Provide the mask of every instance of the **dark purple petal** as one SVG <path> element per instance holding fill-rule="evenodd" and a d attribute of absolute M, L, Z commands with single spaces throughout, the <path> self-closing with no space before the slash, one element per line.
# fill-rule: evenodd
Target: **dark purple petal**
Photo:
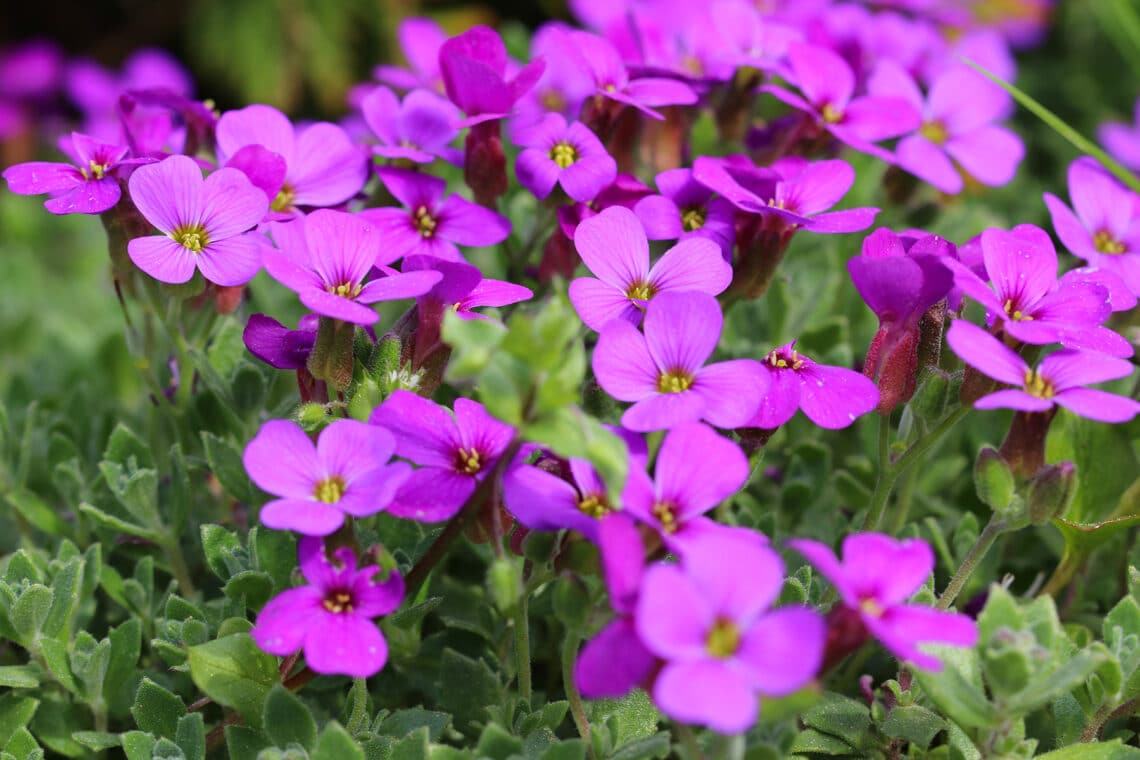
<path fill-rule="evenodd" d="M 275 320 L 263 314 L 252 314 L 249 319 L 243 332 L 243 341 L 247 349 L 257 358 L 275 368 L 289 370 L 301 369 L 306 366 L 308 356 L 315 341 L 315 333 L 289 330 Z"/>

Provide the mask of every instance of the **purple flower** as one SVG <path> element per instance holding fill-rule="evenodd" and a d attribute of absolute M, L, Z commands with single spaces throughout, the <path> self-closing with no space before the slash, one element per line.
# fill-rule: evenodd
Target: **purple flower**
<path fill-rule="evenodd" d="M 705 21 L 695 32 L 710 32 L 708 41 L 709 75 L 727 82 L 738 69 L 749 68 L 767 72 L 776 71 L 779 62 L 787 55 L 790 44 L 803 39 L 803 33 L 795 27 L 775 22 L 752 5 L 731 0 L 725 2 L 713 2 L 709 10 L 711 24 Z"/>
<path fill-rule="evenodd" d="M 655 183 L 660 194 L 643 197 L 634 207 L 634 211 L 644 228 L 648 238 L 652 240 L 685 240 L 692 237 L 708 238 L 719 246 L 726 261 L 730 262 L 735 237 L 734 220 L 735 214 L 733 205 L 726 199 L 713 196 L 713 192 L 695 180 L 692 170 L 683 168 L 664 171 L 656 176 Z"/>
<path fill-rule="evenodd" d="M 940 643 L 966 647 L 973 647 L 978 637 L 976 623 L 965 615 L 905 603 L 923 584 L 934 570 L 934 557 L 928 545 L 919 539 L 897 540 L 881 534 L 862 533 L 848 536 L 843 541 L 841 562 L 825 544 L 806 539 L 795 539 L 788 542 L 789 546 L 805 556 L 834 586 L 844 607 L 855 613 L 868 631 L 896 656 L 926 670 L 939 671 L 943 664 L 938 658 L 920 651 L 925 643 Z"/>
<path fill-rule="evenodd" d="M 650 480 L 643 468 L 631 468 L 623 500 L 627 513 L 656 530 L 673 552 L 683 555 L 687 547 L 720 526 L 704 515 L 739 490 L 748 479 L 750 468 L 748 460 L 739 447 L 704 424 L 693 422 L 675 426 L 666 435 L 656 458 L 654 479 Z"/>
<path fill-rule="evenodd" d="M 219 169 L 204 179 L 199 165 L 190 157 L 175 155 L 157 163 L 139 167 L 129 180 L 130 196 L 141 214 L 164 235 L 133 238 L 128 244 L 128 253 L 132 261 L 145 273 L 162 282 L 181 283 L 189 281 L 197 268 L 207 280 L 222 286 L 243 285 L 261 269 L 261 244 L 255 236 L 243 234 L 264 218 L 268 208 L 268 200 L 239 170 L 227 168 Z"/>
<path fill-rule="evenodd" d="M 983 329 L 962 320 L 956 320 L 947 332 L 946 341 L 962 360 L 992 378 L 1016 387 L 987 394 L 973 403 L 977 409 L 1009 408 L 1026 412 L 1043 412 L 1061 406 L 1080 416 L 1101 422 L 1116 423 L 1128 421 L 1140 412 L 1140 403 L 1132 399 L 1083 386 L 1129 376 L 1133 365 L 1125 360 L 1090 351 L 1065 350 L 1057 351 L 1044 358 L 1034 370 L 1017 354 Z"/>
<path fill-rule="evenodd" d="M 1039 345 L 1055 342 L 1074 348 L 1102 346 L 1109 353 L 1126 357 L 1132 354 L 1131 346 L 1125 340 L 1101 325 L 1110 315 L 1109 291 L 1101 285 L 1088 279 L 1057 279 L 1057 257 L 1051 239 L 1043 230 L 1031 225 L 1020 225 L 1011 231 L 988 229 L 981 235 L 981 245 L 986 271 L 993 285 L 992 291 L 982 279 L 962 265 L 953 265 L 956 285 L 967 295 L 986 307 L 988 325 L 1000 320 L 1006 333 L 1018 341 Z"/>
<path fill-rule="evenodd" d="M 779 86 L 767 84 L 761 88 L 794 108 L 815 116 L 819 124 L 840 141 L 858 150 L 892 163 L 893 154 L 871 143 L 911 132 L 919 128 L 922 122 L 919 110 L 904 98 L 869 95 L 854 98 L 855 76 L 850 66 L 836 53 L 826 48 L 803 43 L 791 43 L 788 52 L 789 70 L 785 76 L 804 93 L 802 98 Z"/>
<path fill-rule="evenodd" d="M 361 190 L 369 176 L 364 154 L 351 140 L 341 127 L 327 122 L 320 122 L 296 129 L 287 117 L 275 108 L 265 105 L 252 105 L 242 109 L 225 113 L 217 123 L 216 136 L 219 164 L 226 164 L 233 155 L 247 145 L 259 145 L 283 158 L 287 167 L 282 184 L 272 198 L 272 211 L 295 216 L 297 207 L 326 207 L 342 204 Z"/>
<path fill-rule="evenodd" d="M 505 217 L 454 194 L 444 197 L 446 180 L 415 172 L 389 167 L 377 168 L 377 174 L 387 189 L 403 204 L 404 208 L 383 207 L 366 209 L 359 214 L 377 227 L 383 236 L 391 261 L 418 253 L 454 261 L 464 261 L 456 245 L 487 246 L 499 243 L 510 234 L 510 222 Z"/>
<path fill-rule="evenodd" d="M 788 344 L 772 350 L 761 364 L 770 376 L 769 392 L 764 396 L 759 410 L 748 426 L 769 429 L 774 429 L 789 421 L 799 408 L 811 421 L 823 428 L 838 429 L 847 427 L 859 416 L 875 409 L 879 400 L 878 390 L 874 383 L 862 374 L 850 369 L 819 364 L 794 350 L 795 340 Z"/>
<path fill-rule="evenodd" d="M 539 26 L 531 40 L 530 51 L 532 59 L 542 58 L 546 64 L 542 75 L 533 88 L 517 102 L 517 114 L 511 127 L 512 141 L 519 129 L 526 129 L 540 122 L 549 113 L 558 113 L 567 119 L 573 119 L 579 114 L 586 98 L 594 92 L 593 80 L 581 69 L 575 58 L 564 53 L 566 44 L 563 37 L 570 27 L 561 22 L 549 22 Z"/>
<path fill-rule="evenodd" d="M 475 491 L 477 484 L 492 471 L 511 440 L 514 429 L 490 416 L 482 405 L 462 397 L 454 401 L 454 418 L 445 408 L 405 390 L 397 389 L 371 415 L 370 424 L 383 426 L 396 436 L 396 454 L 421 466 L 404 481 L 387 511 L 400 517 L 426 522 L 437 522 L 451 518 Z"/>
<path fill-rule="evenodd" d="M 334 532 L 343 524 L 345 516 L 366 517 L 385 509 L 411 469 L 404 463 L 387 464 L 396 446 L 392 433 L 387 430 L 345 418 L 332 423 L 322 431 L 316 446 L 297 424 L 284 420 L 267 421 L 244 450 L 243 463 L 252 480 L 260 488 L 278 497 L 263 506 L 260 513 L 261 522 L 274 529 L 295 531 L 310 536 L 324 536 Z"/>
<path fill-rule="evenodd" d="M 1140 97 L 1134 106 L 1133 124 L 1111 121 L 1100 125 L 1097 132 L 1098 139 L 1112 157 L 1132 170 L 1140 170 Z"/>
<path fill-rule="evenodd" d="M 962 65 L 946 70 L 933 82 L 925 99 L 914 80 L 900 66 L 888 61 L 877 67 L 869 83 L 869 91 L 876 95 L 901 98 L 922 114 L 922 123 L 915 134 L 904 137 L 894 148 L 898 165 L 946 193 L 955 194 L 963 190 L 964 182 L 954 162 L 972 177 L 988 186 L 1001 186 L 1011 181 L 1024 154 L 1024 145 L 1015 133 L 992 123 L 1006 116 L 1009 99 L 1005 92 L 973 70 Z"/>
<path fill-rule="evenodd" d="M 52 196 L 44 205 L 49 212 L 60 215 L 75 213 L 99 214 L 115 206 L 121 197 L 120 185 L 115 169 L 125 163 L 137 163 L 137 161 L 124 161 L 129 149 L 126 145 L 107 144 L 74 131 L 71 135 L 75 164 L 32 162 L 14 165 L 5 170 L 2 174 L 11 192 L 22 195 L 36 195 L 46 193 Z"/>
<path fill-rule="evenodd" d="M 603 327 L 591 362 L 600 387 L 616 399 L 635 403 L 623 413 L 622 424 L 628 429 L 640 432 L 670 428 L 679 424 L 703 419 L 720 428 L 739 428 L 751 420 L 768 388 L 768 374 L 754 360 L 740 359 L 703 366 L 718 343 L 724 319 L 714 297 L 697 291 L 674 291 L 660 294 L 647 304 L 643 335 L 628 321 L 616 318 Z"/>
<path fill-rule="evenodd" d="M 439 276 L 437 283 L 416 299 L 421 312 L 437 312 L 444 308 L 450 308 L 461 319 L 488 319 L 483 315 L 472 310 L 484 307 L 500 307 L 531 299 L 534 294 L 529 288 L 505 281 L 483 278 L 477 267 L 461 262 L 453 262 L 431 256 L 419 255 L 406 258 L 403 267 L 404 273 L 423 272 L 436 272 Z"/>
<path fill-rule="evenodd" d="M 680 565 L 656 564 L 645 572 L 636 609 L 636 631 L 647 650 L 665 662 L 652 687 L 652 697 L 663 713 L 676 720 L 705 725 L 721 733 L 740 733 L 751 727 L 757 718 L 757 696 L 783 696 L 802 688 L 815 676 L 823 656 L 825 633 L 823 619 L 807 608 L 768 609 L 778 596 L 784 583 L 783 564 L 776 552 L 757 543 L 747 543 L 715 533 L 687 548 Z"/>
<path fill-rule="evenodd" d="M 1125 188 L 1092 158 L 1082 157 L 1071 163 L 1068 172 L 1069 194 L 1076 213 L 1055 196 L 1046 192 L 1044 198 L 1051 215 L 1054 228 L 1065 247 L 1091 265 L 1104 268 L 1118 275 L 1135 295 L 1140 295 L 1140 197 Z"/>
<path fill-rule="evenodd" d="M 598 332 L 611 320 L 617 318 L 637 326 L 649 301 L 664 292 L 697 291 L 716 296 L 729 286 L 733 271 L 714 242 L 701 238 L 689 238 L 672 247 L 651 269 L 649 246 L 644 230 L 634 213 L 622 206 L 613 206 L 580 223 L 576 229 L 574 243 L 586 266 L 598 278 L 586 277 L 575 279 L 570 285 L 569 296 L 582 321 Z"/>
<path fill-rule="evenodd" d="M 273 599 L 262 609 L 250 634 L 262 650 L 278 656 L 288 656 L 302 649 L 308 666 L 317 673 L 365 678 L 374 675 L 384 667 L 388 652 L 386 642 L 373 619 L 392 612 L 399 607 L 405 593 L 403 578 L 394 570 L 382 584 L 374 582 L 381 569 L 376 565 L 356 570 L 356 556 L 346 546 L 336 550 L 332 561 L 326 556 L 321 539 L 303 538 L 298 547 L 300 569 L 309 585 L 286 590 Z"/>
<path fill-rule="evenodd" d="M 397 29 L 400 49 L 411 68 L 406 68 L 390 65 L 380 65 L 374 68 L 373 75 L 376 79 L 400 90 L 410 90 L 421 87 L 440 93 L 444 91 L 439 62 L 440 49 L 448 36 L 439 23 L 430 18 L 410 17 L 401 21 Z"/>
<path fill-rule="evenodd" d="M 385 255 L 384 242 L 377 230 L 362 219 L 347 213 L 321 209 L 297 221 L 273 224 L 271 231 L 279 251 L 265 251 L 263 262 L 270 276 L 297 293 L 305 306 L 320 315 L 360 325 L 374 324 L 380 316 L 366 305 L 382 301 L 415 297 L 424 294 L 442 278 L 438 272 L 397 273 L 365 281 L 380 256 Z"/>
<path fill-rule="evenodd" d="M 462 151 L 449 146 L 459 133 L 455 125 L 459 120 L 459 114 L 452 104 L 427 90 L 414 90 L 405 96 L 402 103 L 392 91 L 385 87 L 377 87 L 362 101 L 361 108 L 364 120 L 380 142 L 371 149 L 375 154 L 388 159 L 403 159 L 422 164 L 430 163 L 436 156 L 456 165 L 462 164 Z"/>
<path fill-rule="evenodd" d="M 617 165 L 594 133 L 579 121 L 569 124 L 560 114 L 550 113 L 537 125 L 519 131 L 514 138 L 517 143 L 524 148 L 516 161 L 516 172 L 520 183 L 540 199 L 549 196 L 555 184 L 559 184 L 569 197 L 580 202 L 590 201 L 602 190 L 613 182 L 617 174 Z"/>
<path fill-rule="evenodd" d="M 500 119 L 510 115 L 517 100 L 534 86 L 544 70 L 543 59 L 534 60 L 518 71 L 511 78 L 507 78 L 508 61 L 506 48 L 499 34 L 486 26 L 475 26 L 443 43 L 439 50 L 439 65 L 448 98 L 468 116 L 456 126 L 473 126 L 480 123 Z"/>
<path fill-rule="evenodd" d="M 243 332 L 243 342 L 249 352 L 263 362 L 277 369 L 290 370 L 298 370 L 306 367 L 308 358 L 315 343 L 319 318 L 313 313 L 301 318 L 297 330 L 290 330 L 276 320 L 264 314 L 253 314 L 249 318 Z"/>

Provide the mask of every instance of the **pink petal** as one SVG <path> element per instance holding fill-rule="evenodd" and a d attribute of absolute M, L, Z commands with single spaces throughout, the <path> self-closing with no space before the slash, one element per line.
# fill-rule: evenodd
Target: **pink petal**
<path fill-rule="evenodd" d="M 684 371 L 694 375 L 714 351 L 720 336 L 723 320 L 720 308 L 712 296 L 695 291 L 663 292 L 654 297 L 646 308 L 645 327 L 645 341 L 654 363 L 660 371 Z"/>
<path fill-rule="evenodd" d="M 638 401 L 624 413 L 621 419 L 622 425 L 631 430 L 641 432 L 668 429 L 687 422 L 695 422 L 707 416 L 706 400 L 691 390 L 679 393 L 657 393 L 654 388 L 654 394 Z"/>
<path fill-rule="evenodd" d="M 928 182 L 937 189 L 945 193 L 954 194 L 960 193 L 965 183 L 961 175 L 945 152 L 929 140 L 921 135 L 914 135 L 903 138 L 896 147 L 898 165 L 912 174 Z"/>
<path fill-rule="evenodd" d="M 997 391 L 977 399 L 973 404 L 974 408 L 983 410 L 1003 408 L 1029 412 L 1044 412 L 1053 407 L 1053 401 L 1033 396 L 1020 389 L 1007 389 Z"/>
<path fill-rule="evenodd" d="M 657 564 L 649 567 L 644 575 L 636 613 L 637 630 L 642 641 L 652 653 L 667 659 L 702 657 L 705 653 L 707 635 L 714 622 L 714 610 L 709 607 L 707 598 L 679 566 Z"/>
<path fill-rule="evenodd" d="M 196 223 L 201 219 L 200 195 L 203 183 L 202 170 L 194 160 L 186 156 L 176 155 L 167 158 L 161 162 L 138 167 L 131 175 L 128 184 L 132 201 L 145 218 L 162 232 L 169 234 L 181 225 Z"/>
<path fill-rule="evenodd" d="M 1028 366 L 1023 359 L 997 339 L 981 328 L 963 320 L 954 320 L 946 335 L 946 341 L 961 359 L 990 377 L 1005 383 L 1021 386 L 1024 382 Z"/>
<path fill-rule="evenodd" d="M 160 282 L 175 283 L 186 283 L 193 277 L 196 267 L 195 254 L 166 236 L 148 236 L 132 239 L 128 244 L 128 254 L 135 265 L 141 270 Z"/>
<path fill-rule="evenodd" d="M 211 242 L 197 254 L 196 261 L 198 267 L 207 280 L 225 287 L 243 285 L 249 282 L 261 270 L 263 245 L 253 237 L 260 233 L 252 232 L 244 235 Z"/>
<path fill-rule="evenodd" d="M 848 579 L 845 567 L 837 558 L 835 554 L 827 545 L 814 540 L 796 538 L 788 541 L 787 545 L 805 557 L 816 570 L 830 582 L 845 604 L 852 607 L 857 607 L 859 603 L 858 595 Z"/>
<path fill-rule="evenodd" d="M 458 431 L 452 416 L 442 407 L 407 390 L 397 389 L 371 414 L 369 424 L 382 426 L 395 435 L 396 452 L 399 456 L 422 466 L 449 468 L 454 465 L 458 444 Z"/>
<path fill-rule="evenodd" d="M 643 229 L 634 212 L 622 206 L 613 206 L 605 209 L 595 216 L 581 222 L 576 229 L 574 239 L 575 246 L 588 269 L 601 280 L 623 291 L 627 290 L 630 285 L 645 281 L 649 271 L 649 246 Z"/>
<path fill-rule="evenodd" d="M 619 617 L 599 632 L 580 652 L 574 668 L 574 679 L 582 695 L 590 699 L 622 697 L 634 688 L 642 685 L 649 679 L 657 660 L 640 642 L 631 618 Z"/>
<path fill-rule="evenodd" d="M 849 426 L 857 417 L 869 412 L 877 406 L 879 399 L 877 385 L 862 374 L 849 369 L 816 364 L 800 373 L 801 387 L 800 407 L 808 418 L 824 429 L 840 429 Z"/>
<path fill-rule="evenodd" d="M 1053 194 L 1045 193 L 1043 198 L 1050 213 L 1053 226 L 1063 245 L 1075 255 L 1085 258 L 1099 254 L 1095 247 L 1091 234 L 1067 205 Z"/>
<path fill-rule="evenodd" d="M 758 698 L 744 676 L 726 663 L 712 658 L 670 663 L 659 673 L 653 687 L 653 699 L 662 712 L 675 720 L 703 725 L 725 734 L 737 734 L 747 730 L 755 723 L 758 710 Z"/>
<path fill-rule="evenodd" d="M 386 643 L 375 623 L 365 618 L 349 613 L 323 615 L 310 629 L 305 641 L 304 649 L 306 662 L 311 669 L 317 673 L 333 675 L 344 675 L 356 678 L 368 678 L 379 672 L 387 661 L 388 651 Z"/>
<path fill-rule="evenodd" d="M 768 374 L 770 383 L 768 390 L 761 398 L 761 403 L 755 415 L 747 426 L 768 429 L 776 429 L 791 419 L 799 408 L 802 384 L 795 371 L 788 369 L 772 369 L 762 362 L 761 365 Z"/>
<path fill-rule="evenodd" d="M 657 394 L 659 371 L 650 354 L 645 339 L 635 326 L 627 322 L 614 320 L 605 325 L 599 336 L 593 355 L 592 366 L 599 385 L 610 395 L 622 401 L 636 401 Z"/>
<path fill-rule="evenodd" d="M 269 209 L 269 203 L 264 193 L 253 185 L 240 170 L 224 167 L 212 173 L 205 179 L 200 192 L 201 222 L 212 241 L 222 238 L 230 238 L 252 228 L 264 218 Z"/>
<path fill-rule="evenodd" d="M 704 400 L 705 408 L 702 418 L 717 427 L 731 429 L 746 426 L 755 415 L 763 397 L 768 392 L 770 380 L 760 363 L 749 359 L 738 359 L 708 365 L 699 371 L 691 392 L 695 392 Z"/>
<path fill-rule="evenodd" d="M 312 586 L 285 590 L 269 601 L 258 615 L 256 623 L 249 633 L 260 648 L 267 653 L 283 656 L 291 655 L 302 647 L 306 634 L 322 610 L 320 592 Z"/>
<path fill-rule="evenodd" d="M 724 260 L 719 246 L 710 239 L 693 237 L 681 241 L 665 253 L 650 270 L 647 279 L 661 291 L 671 291 L 692 290 L 717 295 L 725 290 L 732 281 L 732 266 Z"/>
<path fill-rule="evenodd" d="M 334 506 L 310 499 L 280 499 L 269 502 L 263 506 L 259 514 L 259 518 L 262 524 L 273 529 L 293 531 L 308 536 L 325 536 L 330 535 L 340 528 L 344 521 L 344 513 Z"/>
<path fill-rule="evenodd" d="M 1106 423 L 1121 423 L 1129 421 L 1140 412 L 1140 403 L 1126 397 L 1094 389 L 1080 388 L 1071 388 L 1057 394 L 1053 400 L 1059 405 L 1082 417 Z"/>
<path fill-rule="evenodd" d="M 789 45 L 788 60 L 792 70 L 795 84 L 805 95 L 808 101 L 817 106 L 829 104 L 841 111 L 844 110 L 854 90 L 855 80 L 850 66 L 837 54 L 829 49 L 804 43 L 795 42 Z"/>
<path fill-rule="evenodd" d="M 1012 181 L 1025 152 L 1024 145 L 1016 135 L 1004 127 L 986 126 L 953 138 L 946 143 L 945 149 L 969 174 L 984 184 L 991 186 L 1002 186 Z"/>
<path fill-rule="evenodd" d="M 436 235 L 458 244 L 468 246 L 485 246 L 497 244 L 510 236 L 511 224 L 505 217 L 489 209 L 466 200 L 457 195 L 452 195 L 444 200 L 437 213 L 438 223 Z"/>
<path fill-rule="evenodd" d="M 572 281 L 570 285 L 568 295 L 581 320 L 592 329 L 599 332 L 611 320 L 620 319 L 634 325 L 640 324 L 642 312 L 624 292 L 600 280 L 590 277 L 582 277 Z"/>
<path fill-rule="evenodd" d="M 440 522 L 456 515 L 476 488 L 476 478 L 440 468 L 426 468 L 415 471 L 404 481 L 387 511 L 396 516 L 427 523 Z"/>
<path fill-rule="evenodd" d="M 939 658 L 921 652 L 919 648 L 923 643 L 942 643 L 971 648 L 977 641 L 978 636 L 976 623 L 965 615 L 913 605 L 904 605 L 891 608 L 879 619 L 867 615 L 864 619 L 870 630 L 891 652 L 925 670 L 938 671 L 943 667 Z"/>
<path fill-rule="evenodd" d="M 757 620 L 742 638 L 737 656 L 738 661 L 750 678 L 751 686 L 765 696 L 785 696 L 802 688 L 814 678 L 822 664 L 827 628 L 823 618 L 815 612 L 806 608 L 787 607 L 770 612 Z"/>
<path fill-rule="evenodd" d="M 396 443 L 393 435 L 385 428 L 353 420 L 346 419 L 334 422 L 321 432 L 316 448 L 317 456 L 327 475 L 339 475 L 350 485 L 358 478 L 387 462 L 395 452 Z"/>
<path fill-rule="evenodd" d="M 736 444 L 721 436 L 705 424 L 692 423 L 673 427 L 664 439 L 655 464 L 657 491 L 660 499 L 677 505 L 683 518 L 705 513 L 738 491 L 748 478 L 750 470 L 748 459 Z"/>
<path fill-rule="evenodd" d="M 216 127 L 216 135 L 219 163 L 223 165 L 227 163 L 230 157 L 246 145 L 257 144 L 283 157 L 288 165 L 292 164 L 294 156 L 294 134 L 293 125 L 286 116 L 276 109 L 265 105 L 253 105 L 221 115 Z"/>
<path fill-rule="evenodd" d="M 298 499 L 312 498 L 315 483 L 324 476 L 318 463 L 316 447 L 296 423 L 284 420 L 271 420 L 262 425 L 258 433 L 247 445 L 243 454 L 243 464 L 251 479 L 262 490 L 277 496 Z"/>
<path fill-rule="evenodd" d="M 369 168 L 363 153 L 338 125 L 321 122 L 297 131 L 295 154 L 289 164 L 288 176 L 295 189 L 294 204 L 301 206 L 333 206 L 348 200 L 363 188 L 369 176 Z"/>

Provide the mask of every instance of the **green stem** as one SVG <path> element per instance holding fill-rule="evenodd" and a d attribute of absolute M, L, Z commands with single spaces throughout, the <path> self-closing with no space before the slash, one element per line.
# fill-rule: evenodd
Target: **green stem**
<path fill-rule="evenodd" d="M 529 706 L 532 698 L 532 680 L 531 657 L 529 630 L 529 607 L 527 595 L 524 593 L 517 604 L 514 616 L 514 631 L 518 686 L 520 696 Z"/>
<path fill-rule="evenodd" d="M 584 703 L 574 680 L 574 664 L 577 658 L 579 645 L 581 640 L 579 636 L 572 631 L 567 630 L 561 653 L 563 683 L 573 720 L 580 736 L 586 742 L 589 760 L 597 760 L 591 739 L 591 728 L 585 710 Z"/>
<path fill-rule="evenodd" d="M 196 591 L 190 572 L 181 551 L 179 537 L 175 535 L 168 537 L 161 545 L 167 556 L 171 571 L 178 584 L 180 593 L 187 598 L 193 597 Z"/>
<path fill-rule="evenodd" d="M 979 564 L 998 537 L 1007 530 L 1009 526 L 1006 520 L 1002 519 L 995 513 L 987 524 L 953 576 L 937 602 L 937 608 L 944 610 L 949 609 Z"/>
<path fill-rule="evenodd" d="M 367 707 L 368 695 L 366 679 L 362 678 L 354 678 L 350 694 L 352 705 L 346 728 L 350 735 L 355 736 L 363 730 L 366 726 L 368 715 Z"/>
<path fill-rule="evenodd" d="M 885 509 L 894 480 L 895 476 L 891 469 L 889 458 L 890 423 L 888 415 L 881 415 L 879 419 L 878 434 L 878 463 L 876 484 L 872 497 L 870 506 L 862 527 L 863 531 L 876 529 Z"/>

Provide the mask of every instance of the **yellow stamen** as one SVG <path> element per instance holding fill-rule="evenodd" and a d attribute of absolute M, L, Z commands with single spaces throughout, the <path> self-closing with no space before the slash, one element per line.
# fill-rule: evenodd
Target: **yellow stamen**
<path fill-rule="evenodd" d="M 1025 392 L 1032 396 L 1043 399 L 1050 399 L 1055 396 L 1056 392 L 1055 388 L 1051 381 L 1040 374 L 1037 370 L 1030 369 L 1025 372 L 1024 388 Z"/>
<path fill-rule="evenodd" d="M 682 227 L 684 231 L 691 232 L 702 228 L 706 222 L 707 214 L 706 208 L 697 206 L 685 208 L 681 215 Z"/>
<path fill-rule="evenodd" d="M 556 164 L 560 169 L 566 169 L 578 160 L 578 153 L 575 147 L 566 142 L 562 141 L 557 143 L 550 149 L 549 156 Z"/>
<path fill-rule="evenodd" d="M 709 632 L 706 641 L 706 650 L 709 655 L 718 658 L 728 658 L 735 654 L 741 645 L 741 633 L 735 622 L 722 618 L 718 618 Z"/>
<path fill-rule="evenodd" d="M 1126 247 L 1124 243 L 1116 239 L 1112 233 L 1107 230 L 1099 230 L 1093 237 L 1094 246 L 1098 252 L 1115 255 L 1126 252 Z"/>
<path fill-rule="evenodd" d="M 609 503 L 604 495 L 589 495 L 578 502 L 578 509 L 583 513 L 595 519 L 601 519 L 615 510 Z"/>
<path fill-rule="evenodd" d="M 313 495 L 316 500 L 328 504 L 333 504 L 338 502 L 342 497 L 346 489 L 346 484 L 344 480 L 341 476 L 330 476 L 320 481 L 314 486 Z"/>
<path fill-rule="evenodd" d="M 774 368 L 798 370 L 802 368 L 804 363 L 803 358 L 799 357 L 797 351 L 792 351 L 790 355 L 782 353 L 777 349 L 773 349 L 766 357 L 767 363 Z"/>
<path fill-rule="evenodd" d="M 1007 299 L 1003 306 L 1005 313 L 1014 321 L 1033 321 L 1034 319 L 1033 315 L 1026 314 L 1015 308 L 1012 299 Z"/>
<path fill-rule="evenodd" d="M 627 287 L 626 296 L 632 300 L 650 300 L 656 294 L 657 290 L 651 283 L 645 282 L 636 282 Z"/>
<path fill-rule="evenodd" d="M 693 385 L 695 378 L 690 374 L 683 370 L 670 370 L 659 375 L 657 383 L 657 388 L 660 393 L 680 393 L 689 390 Z"/>
<path fill-rule="evenodd" d="M 843 112 L 834 106 L 833 104 L 827 103 L 821 109 L 821 116 L 824 122 L 830 124 L 835 124 L 841 122 L 844 116 Z"/>
<path fill-rule="evenodd" d="M 944 144 L 948 139 L 949 135 L 944 125 L 938 121 L 931 121 L 923 124 L 919 131 L 921 135 L 937 145 Z"/>
<path fill-rule="evenodd" d="M 652 506 L 651 513 L 659 522 L 663 530 L 669 533 L 675 532 L 679 526 L 678 523 L 678 518 L 675 505 L 669 502 L 657 502 Z"/>
<path fill-rule="evenodd" d="M 174 240 L 187 249 L 194 253 L 198 253 L 208 245 L 209 239 L 206 231 L 202 225 L 198 224 L 196 225 L 184 226 L 175 229 L 172 235 Z"/>
<path fill-rule="evenodd" d="M 474 475 L 481 471 L 483 465 L 480 454 L 475 448 L 470 449 L 460 448 L 457 453 L 457 459 L 456 466 L 458 471 L 464 474 L 470 475 Z"/>
<path fill-rule="evenodd" d="M 275 197 L 270 206 L 271 210 L 277 212 L 284 212 L 292 210 L 296 194 L 294 189 L 287 181 L 282 187 Z"/>
<path fill-rule="evenodd" d="M 353 599 L 350 593 L 343 591 L 338 591 L 323 600 L 323 606 L 327 611 L 340 614 L 343 613 L 351 613 L 353 610 Z"/>
<path fill-rule="evenodd" d="M 415 210 L 413 219 L 417 230 L 422 237 L 431 239 L 439 223 L 430 215 L 429 210 L 424 206 L 420 206 Z"/>

